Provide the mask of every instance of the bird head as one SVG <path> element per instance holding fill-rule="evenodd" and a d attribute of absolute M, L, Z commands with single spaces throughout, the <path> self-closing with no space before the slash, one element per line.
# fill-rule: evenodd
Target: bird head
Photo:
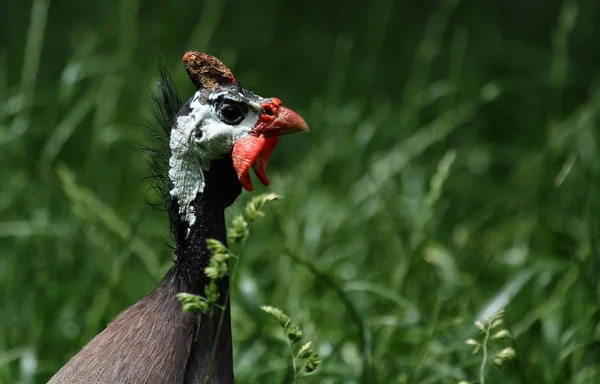
<path fill-rule="evenodd" d="M 250 167 L 264 186 L 269 184 L 265 169 L 271 154 L 276 146 L 279 136 L 302 131 L 309 131 L 307 124 L 297 113 L 284 106 L 279 99 L 261 97 L 241 87 L 229 69 L 215 57 L 195 51 L 188 51 L 183 57 L 184 66 L 190 78 L 196 87 L 196 92 L 181 109 L 177 115 L 171 131 L 170 143 L 171 157 L 169 163 L 169 176 L 172 184 L 171 195 L 178 199 L 180 209 L 187 209 L 197 194 L 203 190 L 205 181 L 202 172 L 209 170 L 212 162 L 225 156 L 231 156 L 232 163 L 241 186 L 249 192 L 254 188 L 249 173 Z"/>

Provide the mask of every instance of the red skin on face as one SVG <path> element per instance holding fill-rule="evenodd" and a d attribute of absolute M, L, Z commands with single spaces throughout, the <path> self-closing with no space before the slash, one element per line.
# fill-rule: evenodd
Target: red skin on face
<path fill-rule="evenodd" d="M 263 135 L 256 136 L 252 134 L 241 138 L 235 143 L 232 154 L 233 165 L 237 173 L 240 182 L 244 189 L 252 192 L 253 186 L 249 173 L 250 166 L 252 168 L 263 185 L 268 186 L 269 182 L 265 172 L 268 161 L 278 141 L 278 137 L 273 137 L 267 138 Z"/>
<path fill-rule="evenodd" d="M 241 138 L 235 143 L 232 154 L 233 164 L 241 184 L 247 191 L 253 191 L 253 185 L 249 173 L 250 166 L 252 167 L 255 173 L 263 185 L 268 186 L 269 182 L 265 172 L 266 166 L 278 140 L 278 136 L 265 138 L 264 132 L 274 120 L 279 112 L 279 107 L 283 104 L 278 98 L 272 98 L 270 102 L 266 102 L 261 104 L 262 111 L 255 126 L 250 135 Z"/>
<path fill-rule="evenodd" d="M 235 143 L 232 154 L 233 164 L 241 184 L 247 191 L 253 191 L 253 186 L 248 171 L 251 166 L 255 173 L 263 185 L 268 186 L 269 182 L 265 172 L 266 167 L 270 157 L 278 141 L 280 135 L 302 131 L 308 131 L 308 127 L 302 118 L 295 112 L 283 106 L 281 100 L 272 97 L 270 101 L 261 104 L 262 113 L 258 116 L 258 120 L 249 135 L 241 138 Z"/>

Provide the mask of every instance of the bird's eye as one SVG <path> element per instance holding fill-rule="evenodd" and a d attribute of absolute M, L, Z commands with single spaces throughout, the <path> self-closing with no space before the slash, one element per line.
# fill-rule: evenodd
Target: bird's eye
<path fill-rule="evenodd" d="M 217 107 L 218 115 L 220 120 L 226 124 L 230 125 L 234 125 L 238 124 L 243 121 L 246 116 L 248 112 L 248 108 L 247 104 L 243 103 L 226 100 L 223 100 Z"/>

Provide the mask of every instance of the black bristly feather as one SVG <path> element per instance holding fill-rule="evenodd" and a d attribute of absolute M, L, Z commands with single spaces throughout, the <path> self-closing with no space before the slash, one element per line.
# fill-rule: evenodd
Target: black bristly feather
<path fill-rule="evenodd" d="M 173 83 L 171 76 L 159 60 L 157 66 L 159 77 L 157 88 L 151 96 L 151 111 L 158 127 L 148 127 L 147 131 L 151 145 L 143 145 L 143 150 L 147 156 L 147 162 L 151 171 L 148 179 L 150 186 L 160 198 L 160 202 L 148 204 L 168 212 L 173 240 L 176 240 L 176 228 L 180 225 L 178 211 L 177 202 L 172 199 L 169 192 L 172 187 L 168 174 L 170 153 L 170 134 L 178 113 L 185 103 Z"/>

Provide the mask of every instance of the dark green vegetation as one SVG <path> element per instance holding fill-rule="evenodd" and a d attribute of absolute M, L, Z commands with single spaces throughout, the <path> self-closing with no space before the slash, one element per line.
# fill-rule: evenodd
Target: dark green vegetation
<path fill-rule="evenodd" d="M 137 143 L 148 141 L 141 126 L 152 122 L 148 101 L 156 79 L 155 62 L 160 53 L 186 97 L 193 91 L 181 64 L 181 55 L 190 48 L 220 56 L 244 87 L 264 96 L 275 95 L 304 116 L 314 133 L 282 138 L 270 164 L 271 189 L 285 198 L 266 207 L 267 216 L 257 222 L 242 255 L 233 291 L 233 327 L 238 383 L 285 382 L 291 370 L 287 347 L 276 324 L 258 306 L 269 304 L 285 310 L 314 342 L 324 362 L 313 375 L 300 379 L 307 383 L 452 383 L 478 380 L 480 358 L 464 340 L 478 336 L 475 319 L 505 305 L 504 327 L 511 331 L 516 357 L 497 369 L 490 360 L 485 383 L 600 383 L 600 157 L 598 153 L 600 98 L 599 1 L 496 1 L 352 2 L 339 6 L 322 2 L 230 1 L 226 2 L 110 0 L 101 2 L 0 0 L 0 383 L 42 383 L 122 310 L 151 290 L 171 263 L 167 215 L 142 203 L 155 198 L 144 178 L 149 173 Z M 231 211 L 232 218 L 248 198 L 246 193 Z"/>

